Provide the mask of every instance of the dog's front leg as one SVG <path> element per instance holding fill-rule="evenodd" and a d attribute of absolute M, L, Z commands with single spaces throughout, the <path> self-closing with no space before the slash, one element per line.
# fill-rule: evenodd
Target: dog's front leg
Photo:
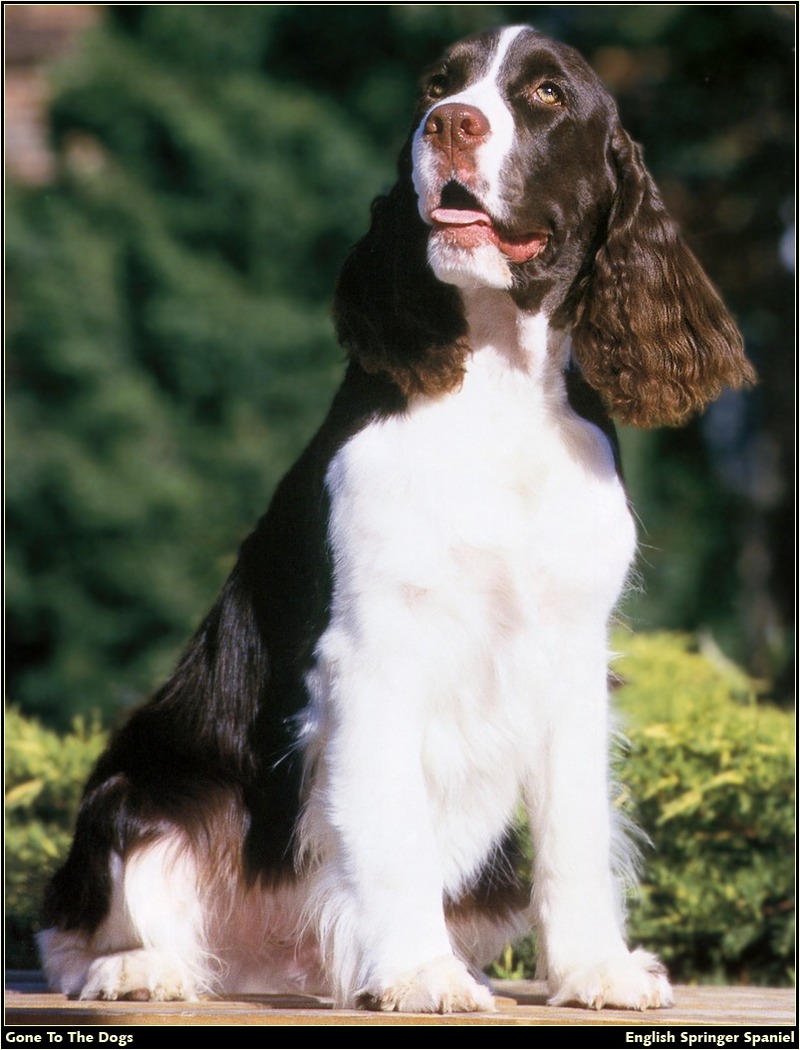
<path fill-rule="evenodd" d="M 350 663 L 344 646 L 338 646 L 335 660 L 320 660 L 311 686 L 325 712 L 302 834 L 315 857 L 309 908 L 318 928 L 330 976 L 340 1004 L 390 1011 L 443 1013 L 494 1009 L 489 990 L 474 980 L 463 963 L 454 956 L 445 921 L 442 865 L 423 766 L 422 720 L 418 700 L 423 683 L 415 681 L 413 662 L 382 658 L 375 662 L 362 659 Z"/>
<path fill-rule="evenodd" d="M 596 650 L 594 663 L 588 657 L 592 647 L 584 645 L 578 665 L 560 667 L 559 683 L 548 709 L 546 729 L 529 790 L 529 811 L 534 840 L 534 907 L 537 920 L 541 970 L 546 972 L 552 1005 L 575 1002 L 597 1009 L 606 1006 L 640 1009 L 671 1005 L 672 997 L 664 969 L 654 957 L 641 950 L 630 952 L 624 942 L 622 893 L 613 869 L 613 853 L 624 851 L 625 843 L 616 839 L 610 801 L 608 757 L 609 733 L 605 651 Z"/>

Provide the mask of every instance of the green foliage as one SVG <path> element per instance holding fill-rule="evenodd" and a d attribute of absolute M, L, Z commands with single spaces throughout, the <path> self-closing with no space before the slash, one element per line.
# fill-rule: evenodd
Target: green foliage
<path fill-rule="evenodd" d="M 654 845 L 644 845 L 640 885 L 629 905 L 629 940 L 657 953 L 678 982 L 714 982 L 786 985 L 793 977 L 794 768 L 794 728 L 791 714 L 758 701 L 756 684 L 712 647 L 696 647 L 686 635 L 658 634 L 624 636 L 618 641 L 625 654 L 614 664 L 623 681 L 616 698 L 628 743 L 618 771 L 623 787 L 618 802 L 624 812 L 635 820 Z M 534 976 L 536 951 L 530 937 L 503 955 L 494 969 L 498 976 Z"/>
<path fill-rule="evenodd" d="M 223 579 L 236 545 L 263 510 L 276 479 L 319 422 L 341 366 L 327 314 L 335 270 L 366 219 L 366 204 L 387 174 L 327 99 L 272 83 L 253 65 L 192 67 L 151 52 L 144 37 L 110 28 L 89 45 L 81 62 L 64 70 L 53 118 L 64 174 L 47 192 L 17 187 L 11 194 L 8 253 L 11 282 L 11 401 L 6 434 L 14 451 L 8 474 L 9 534 L 10 688 L 24 707 L 63 728 L 78 710 L 113 711 L 139 698 L 164 674 Z M 213 52 L 216 20 L 193 26 Z M 234 18 L 248 19 L 247 8 L 234 8 Z"/>
<path fill-rule="evenodd" d="M 625 125 L 647 145 L 647 160 L 739 319 L 762 377 L 760 416 L 737 398 L 724 400 L 698 425 L 679 431 L 623 435 L 627 483 L 643 524 L 645 589 L 628 610 L 638 626 L 707 630 L 770 679 L 787 666 L 794 594 L 792 509 L 781 475 L 794 450 L 792 387 L 785 382 L 785 349 L 793 339 L 791 280 L 779 253 L 793 188 L 793 26 L 782 5 L 106 5 L 104 22 L 53 75 L 52 133 L 59 174 L 49 186 L 10 186 L 7 201 L 7 644 L 9 692 L 24 710 L 64 729 L 78 711 L 100 711 L 105 719 L 145 695 L 167 672 L 222 581 L 239 543 L 264 508 L 277 480 L 320 422 L 343 365 L 327 316 L 335 276 L 349 246 L 367 227 L 369 199 L 390 185 L 421 69 L 452 39 L 499 23 L 527 21 L 582 48 L 618 96 Z"/>
<path fill-rule="evenodd" d="M 615 666 L 626 683 L 618 698 L 632 744 L 621 776 L 636 806 L 636 817 L 655 845 L 646 852 L 640 898 L 631 909 L 631 938 L 655 949 L 678 979 L 786 985 L 791 980 L 794 938 L 793 908 L 795 731 L 791 714 L 758 702 L 756 685 L 712 648 L 695 649 L 687 637 L 675 635 L 640 636 L 623 640 L 627 654 Z"/>
<path fill-rule="evenodd" d="M 625 682 L 618 692 L 618 705 L 630 744 L 619 772 L 625 788 L 619 802 L 654 842 L 654 849 L 646 848 L 640 889 L 630 906 L 630 940 L 658 953 L 678 981 L 722 981 L 780 985 L 789 982 L 793 943 L 794 731 L 790 714 L 758 702 L 754 682 L 715 653 L 698 650 L 682 635 L 652 635 L 621 638 L 626 654 L 615 665 Z M 12 708 L 7 715 L 6 873 L 7 955 L 10 966 L 35 966 L 32 935 L 45 882 L 66 853 L 82 787 L 105 741 L 100 727 L 76 721 L 70 734 L 60 736 Z M 495 974 L 506 977 L 534 976 L 536 948 L 530 938 L 513 949 L 508 948 L 495 966 Z"/>
<path fill-rule="evenodd" d="M 34 967 L 38 965 L 32 933 L 38 927 L 39 907 L 46 883 L 68 852 L 74 821 L 84 784 L 105 743 L 105 734 L 97 724 L 88 725 L 77 719 L 69 734 L 63 736 L 45 728 L 35 720 L 26 718 L 14 707 L 5 713 L 6 750 L 5 847 L 6 966 L 15 967 Z"/>

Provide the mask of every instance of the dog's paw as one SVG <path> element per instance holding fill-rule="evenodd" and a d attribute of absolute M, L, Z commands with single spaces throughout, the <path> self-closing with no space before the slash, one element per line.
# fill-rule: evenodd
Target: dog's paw
<path fill-rule="evenodd" d="M 548 1001 L 550 1005 L 558 1006 L 574 1003 L 593 1009 L 608 1007 L 637 1010 L 664 1008 L 673 1006 L 673 997 L 666 971 L 656 957 L 638 948 L 634 952 L 591 966 L 579 966 L 567 972 L 557 982 Z"/>
<path fill-rule="evenodd" d="M 191 1001 L 195 998 L 194 983 L 173 959 L 157 951 L 140 949 L 110 954 L 96 959 L 90 966 L 85 983 L 80 993 L 80 1000 L 93 1000 L 169 1001 L 174 1000 L 186 1000 Z"/>
<path fill-rule="evenodd" d="M 463 964 L 453 957 L 444 956 L 417 969 L 400 975 L 383 987 L 367 987 L 356 993 L 356 1005 L 363 1009 L 419 1013 L 495 1012 L 494 1000 L 489 990 L 474 979 Z"/>

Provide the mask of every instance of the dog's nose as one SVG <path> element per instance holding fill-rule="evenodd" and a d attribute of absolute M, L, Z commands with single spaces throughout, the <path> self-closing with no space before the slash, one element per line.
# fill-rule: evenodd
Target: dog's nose
<path fill-rule="evenodd" d="M 426 119 L 423 130 L 425 136 L 437 147 L 451 153 L 473 150 L 484 141 L 490 131 L 490 125 L 484 114 L 475 106 L 457 103 L 448 103 L 434 108 Z"/>

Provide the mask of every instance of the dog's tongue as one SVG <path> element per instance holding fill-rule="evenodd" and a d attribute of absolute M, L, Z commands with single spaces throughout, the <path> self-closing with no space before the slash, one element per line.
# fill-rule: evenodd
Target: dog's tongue
<path fill-rule="evenodd" d="M 489 215 L 482 211 L 467 209 L 435 208 L 431 213 L 432 220 L 439 225 L 451 227 L 474 227 L 487 228 L 487 233 L 482 234 L 484 239 L 490 239 L 512 262 L 523 263 L 535 257 L 544 247 L 547 241 L 546 234 L 532 234 L 511 238 L 504 237 L 494 225 Z"/>

